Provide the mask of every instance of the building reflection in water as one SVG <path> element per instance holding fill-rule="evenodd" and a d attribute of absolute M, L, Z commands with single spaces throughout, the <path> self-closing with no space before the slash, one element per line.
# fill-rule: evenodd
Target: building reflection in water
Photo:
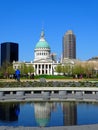
<path fill-rule="evenodd" d="M 32 113 L 35 121 L 36 121 L 35 123 L 36 125 L 41 127 L 52 126 L 57 126 L 64 125 L 62 126 L 72 125 L 76 125 L 77 123 L 77 104 L 74 102 L 34 102 L 33 105 L 34 110 L 33 108 L 33 113 L 30 111 L 28 114 Z M 0 103 L 0 121 L 7 122 L 5 123 L 13 122 L 17 124 L 14 125 L 16 125 L 20 123 L 21 126 L 21 120 L 27 120 L 27 116 L 24 114 L 26 114 L 23 109 L 26 108 L 25 110 L 27 111 L 32 109 L 32 108 L 30 108 L 30 104 L 27 104 L 27 101 L 24 106 L 21 107 L 21 103 Z M 28 125 L 28 122 L 22 122 L 22 125 Z M 32 125 L 32 118 L 28 120 L 30 121 Z M 17 123 L 15 122 L 13 121 L 18 121 Z M 26 107 L 26 105 L 29 106 L 29 107 Z M 21 112 L 20 114 L 20 110 L 21 108 Z M 19 119 L 17 118 L 20 117 Z"/>
<path fill-rule="evenodd" d="M 9 122 L 18 121 L 18 117 L 20 110 L 19 104 L 13 103 L 0 103 L 0 120 L 3 121 L 7 122 L 11 121 Z"/>
<path fill-rule="evenodd" d="M 34 108 L 35 118 L 38 126 L 43 127 L 47 126 L 48 122 L 49 123 L 51 116 L 51 112 L 57 109 L 57 105 L 56 103 L 42 102 L 40 103 L 34 103 Z M 60 103 L 62 109 L 63 119 L 60 120 L 63 120 L 63 126 L 72 125 L 76 125 L 77 121 L 77 105 L 73 102 L 65 102 Z M 58 116 L 56 118 L 60 117 L 57 115 L 54 116 Z M 55 123 L 55 120 L 54 121 Z"/>
<path fill-rule="evenodd" d="M 38 126 L 43 127 L 47 126 L 48 122 L 50 121 L 51 113 L 51 104 L 47 102 L 42 102 L 40 103 L 36 103 L 34 104 L 35 118 L 38 125 Z"/>
<path fill-rule="evenodd" d="M 73 102 L 65 102 L 67 103 L 63 103 L 63 116 L 64 126 L 65 126 L 68 125 L 66 126 L 71 125 L 76 125 L 77 123 L 77 104 Z"/>

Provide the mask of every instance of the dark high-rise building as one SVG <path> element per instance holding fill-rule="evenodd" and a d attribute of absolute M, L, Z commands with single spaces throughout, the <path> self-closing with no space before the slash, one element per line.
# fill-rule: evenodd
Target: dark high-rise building
<path fill-rule="evenodd" d="M 70 30 L 68 30 L 64 36 L 63 39 L 63 59 L 66 58 L 72 59 L 76 59 L 76 38 L 72 31 Z"/>
<path fill-rule="evenodd" d="M 65 102 L 67 103 L 63 103 L 63 115 L 64 113 L 63 119 L 64 125 L 68 125 L 66 126 L 72 125 L 76 125 L 77 123 L 77 105 L 73 102 Z"/>
<path fill-rule="evenodd" d="M 18 48 L 18 43 L 8 42 L 3 42 L 5 43 L 1 43 L 1 67 L 4 61 L 5 63 L 6 61 L 12 63 L 14 61 L 18 61 L 18 50 L 19 46 Z"/>

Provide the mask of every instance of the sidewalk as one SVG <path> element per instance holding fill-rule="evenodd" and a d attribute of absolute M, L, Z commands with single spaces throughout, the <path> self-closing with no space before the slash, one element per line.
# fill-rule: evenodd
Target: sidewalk
<path fill-rule="evenodd" d="M 23 126 L 17 127 L 8 127 L 2 126 L 1 125 L 0 130 L 98 130 L 98 125 L 97 124 L 95 125 L 89 125 L 75 126 L 69 126 L 55 127 L 21 127 Z"/>
<path fill-rule="evenodd" d="M 74 82 L 85 81 L 90 81 L 87 79 L 46 79 L 46 81 L 54 81 L 67 82 L 71 82 L 69 81 L 73 82 L 74 80 Z M 31 82 L 36 81 L 40 81 L 40 79 L 21 79 L 20 77 L 20 81 L 23 82 L 29 82 L 30 81 Z M 0 79 L 0 82 L 17 82 L 17 80 L 13 79 Z M 98 82 L 97 80 L 96 82 Z"/>

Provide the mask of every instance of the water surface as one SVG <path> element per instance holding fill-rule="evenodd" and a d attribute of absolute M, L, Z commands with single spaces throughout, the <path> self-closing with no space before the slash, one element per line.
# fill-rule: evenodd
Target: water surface
<path fill-rule="evenodd" d="M 0 103 L 0 126 L 21 126 L 42 127 L 59 126 L 78 125 L 94 124 L 98 123 L 98 103 L 94 103 L 90 102 L 89 103 L 77 102 L 9 102 L 5 103 Z"/>

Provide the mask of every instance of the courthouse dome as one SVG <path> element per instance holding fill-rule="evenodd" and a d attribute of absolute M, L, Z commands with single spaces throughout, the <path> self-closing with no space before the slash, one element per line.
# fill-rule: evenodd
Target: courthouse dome
<path fill-rule="evenodd" d="M 44 31 L 41 32 L 41 37 L 39 41 L 36 45 L 35 49 L 41 48 L 45 48 L 50 49 L 50 47 L 46 40 L 45 41 L 44 35 Z"/>

